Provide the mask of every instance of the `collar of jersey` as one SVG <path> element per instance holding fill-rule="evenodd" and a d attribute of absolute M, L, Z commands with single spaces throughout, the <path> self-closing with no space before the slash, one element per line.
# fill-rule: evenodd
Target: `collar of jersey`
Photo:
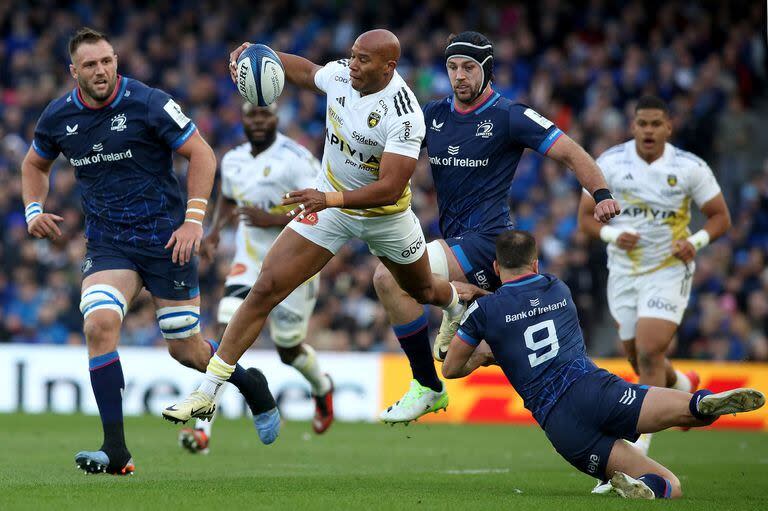
<path fill-rule="evenodd" d="M 74 103 L 80 110 L 86 109 L 91 110 L 100 110 L 107 107 L 113 108 L 117 106 L 123 98 L 127 85 L 128 79 L 118 75 L 118 82 L 110 102 L 100 107 L 91 107 L 84 102 L 80 96 L 80 90 L 78 86 L 72 91 L 71 96 Z"/>
<path fill-rule="evenodd" d="M 464 116 L 472 114 L 477 115 L 481 113 L 488 108 L 498 100 L 501 96 L 501 94 L 493 90 L 494 93 L 484 102 L 465 112 L 461 112 L 455 109 L 455 106 L 453 100 L 453 96 L 448 98 L 450 105 L 451 112 L 453 112 L 459 115 Z"/>
<path fill-rule="evenodd" d="M 537 281 L 543 278 L 544 276 L 540 274 L 530 274 L 517 279 L 504 282 L 502 287 L 514 287 L 526 285 Z"/>
<path fill-rule="evenodd" d="M 634 139 L 627 142 L 630 144 L 630 151 L 636 161 L 643 165 L 650 167 L 660 165 L 667 163 L 674 151 L 673 146 L 668 142 L 665 143 L 664 149 L 661 156 L 657 159 L 650 163 L 641 158 L 637 150 L 636 144 Z"/>

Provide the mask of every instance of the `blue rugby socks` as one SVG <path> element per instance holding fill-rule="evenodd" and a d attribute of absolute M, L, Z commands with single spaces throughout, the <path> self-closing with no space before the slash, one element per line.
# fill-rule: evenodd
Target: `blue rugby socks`
<path fill-rule="evenodd" d="M 438 377 L 436 372 L 429 342 L 429 336 L 428 321 L 425 308 L 423 313 L 415 320 L 403 325 L 394 325 L 393 329 L 398 340 L 409 361 L 412 370 L 413 376 L 420 384 L 438 392 L 442 390 L 442 383 Z"/>
<path fill-rule="evenodd" d="M 695 392 L 692 396 L 689 402 L 689 409 L 692 415 L 697 419 L 708 424 L 710 424 L 717 420 L 718 416 L 714 416 L 708 415 L 703 414 L 699 411 L 698 406 L 699 401 L 706 396 L 714 393 L 706 389 L 702 389 Z"/>
<path fill-rule="evenodd" d="M 644 474 L 637 479 L 646 484 L 653 492 L 656 499 L 667 499 L 671 498 L 672 486 L 668 480 L 656 474 L 652 474 Z"/>
<path fill-rule="evenodd" d="M 117 350 L 91 358 L 89 362 L 90 376 L 92 387 L 99 411 L 104 431 L 104 442 L 101 449 L 110 456 L 110 462 L 119 463 L 130 458 L 125 443 L 123 422 L 122 399 L 122 392 L 125 386 L 122 368 Z M 115 454 L 127 458 L 124 460 L 111 460 Z"/>

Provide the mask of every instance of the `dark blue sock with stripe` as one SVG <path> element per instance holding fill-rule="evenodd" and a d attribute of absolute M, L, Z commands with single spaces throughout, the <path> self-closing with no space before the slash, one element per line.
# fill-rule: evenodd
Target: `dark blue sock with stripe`
<path fill-rule="evenodd" d="M 701 398 L 714 393 L 707 389 L 702 389 L 695 392 L 692 396 L 689 402 L 689 409 L 692 415 L 697 419 L 708 424 L 710 424 L 717 420 L 718 416 L 706 415 L 699 412 L 698 408 L 698 404 Z"/>
<path fill-rule="evenodd" d="M 654 493 L 656 499 L 667 499 L 671 498 L 672 486 L 668 480 L 656 474 L 652 474 L 644 474 L 637 479 L 643 481 Z"/>
<path fill-rule="evenodd" d="M 415 320 L 403 325 L 394 325 L 393 329 L 398 340 L 409 361 L 414 378 L 422 385 L 439 392 L 442 388 L 442 383 L 439 379 L 436 372 L 429 342 L 429 336 L 428 321 L 425 308 L 423 313 Z"/>
<path fill-rule="evenodd" d="M 235 369 L 228 380 L 231 383 L 241 392 L 246 399 L 248 405 L 254 415 L 262 413 L 275 407 L 275 403 L 273 397 L 268 389 L 266 380 L 261 373 L 251 376 L 240 364 L 236 364 Z M 210 345 L 212 357 L 215 353 L 219 345 L 215 340 L 209 339 L 205 341 Z"/>
<path fill-rule="evenodd" d="M 115 452 L 126 452 L 123 424 L 122 397 L 122 391 L 125 387 L 124 378 L 119 356 L 117 351 L 108 353 L 91 358 L 89 362 L 90 376 L 92 387 L 99 411 L 104 431 L 104 443 L 101 448 L 110 455 Z"/>

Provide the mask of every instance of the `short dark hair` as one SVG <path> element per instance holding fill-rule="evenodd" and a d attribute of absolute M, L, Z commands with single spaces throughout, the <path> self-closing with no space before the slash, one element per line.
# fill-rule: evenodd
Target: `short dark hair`
<path fill-rule="evenodd" d="M 89 27 L 83 27 L 76 32 L 69 40 L 68 47 L 70 58 L 72 57 L 79 46 L 85 43 L 95 43 L 102 40 L 109 42 L 108 36 Z"/>
<path fill-rule="evenodd" d="M 501 233 L 496 239 L 496 258 L 500 267 L 510 269 L 523 268 L 533 263 L 537 258 L 537 247 L 535 238 L 530 232 L 522 230 L 509 230 Z"/>
<path fill-rule="evenodd" d="M 652 95 L 646 95 L 639 98 L 635 107 L 635 113 L 643 109 L 655 109 L 662 110 L 665 114 L 669 115 L 669 108 L 666 102 L 660 98 L 656 96 Z"/>

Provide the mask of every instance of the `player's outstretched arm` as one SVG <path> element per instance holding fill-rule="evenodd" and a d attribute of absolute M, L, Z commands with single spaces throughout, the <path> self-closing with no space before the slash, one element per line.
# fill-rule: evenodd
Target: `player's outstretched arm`
<path fill-rule="evenodd" d="M 460 378 L 470 374 L 479 367 L 491 365 L 495 363 L 495 359 L 487 344 L 482 343 L 476 347 L 466 343 L 457 336 L 454 336 L 445 359 L 442 366 L 442 373 L 445 378 L 450 379 Z"/>
<path fill-rule="evenodd" d="M 707 218 L 705 224 L 701 230 L 686 239 L 676 240 L 673 247 L 673 255 L 686 263 L 692 260 L 695 256 L 697 251 L 716 239 L 725 234 L 732 224 L 730 214 L 722 193 L 720 193 L 702 205 L 701 210 Z"/>
<path fill-rule="evenodd" d="M 285 76 L 287 80 L 295 85 L 312 91 L 318 93 L 323 93 L 317 87 L 314 81 L 315 74 L 322 67 L 304 58 L 296 55 L 280 52 L 276 52 L 282 62 L 285 72 Z M 233 82 L 237 84 L 236 70 L 237 72 L 237 61 L 241 53 L 253 43 L 245 42 L 230 53 L 230 57 L 229 68 Z"/>
<path fill-rule="evenodd" d="M 184 223 L 173 233 L 165 248 L 173 248 L 172 261 L 183 265 L 190 261 L 193 255 L 199 251 L 203 234 L 203 227 L 202 222 L 213 185 L 216 168 L 216 158 L 214 152 L 197 131 L 186 142 L 177 149 L 178 153 L 189 160 L 187 175 L 187 189 L 188 195 L 187 212 Z"/>
<path fill-rule="evenodd" d="M 608 186 L 600 168 L 591 156 L 578 144 L 565 134 L 553 144 L 547 155 L 573 170 L 580 184 L 593 195 L 599 190 L 603 190 L 607 192 Z M 601 200 L 595 205 L 594 216 L 597 221 L 605 223 L 620 213 L 620 205 L 608 194 L 607 198 Z"/>
<path fill-rule="evenodd" d="M 311 189 L 289 192 L 283 201 L 284 205 L 295 204 L 299 205 L 287 214 L 291 216 L 299 215 L 300 219 L 304 215 L 330 207 L 342 207 L 352 209 L 365 209 L 393 205 L 400 199 L 416 167 L 417 159 L 395 153 L 383 152 L 380 164 L 379 180 L 357 189 L 340 192 L 322 192 Z"/>
<path fill-rule="evenodd" d="M 595 200 L 589 193 L 583 192 L 581 198 L 578 211 L 578 224 L 579 230 L 591 237 L 601 239 L 607 243 L 613 243 L 623 249 L 628 251 L 634 249 L 640 238 L 639 234 L 633 230 L 624 230 L 608 225 L 602 224 L 595 219 Z"/>
<path fill-rule="evenodd" d="M 31 146 L 22 162 L 21 174 L 22 180 L 22 195 L 25 208 L 25 214 L 29 233 L 37 238 L 53 238 L 62 235 L 57 223 L 64 219 L 57 215 L 43 212 L 43 206 L 49 190 L 49 176 L 53 161 L 41 157 Z"/>

